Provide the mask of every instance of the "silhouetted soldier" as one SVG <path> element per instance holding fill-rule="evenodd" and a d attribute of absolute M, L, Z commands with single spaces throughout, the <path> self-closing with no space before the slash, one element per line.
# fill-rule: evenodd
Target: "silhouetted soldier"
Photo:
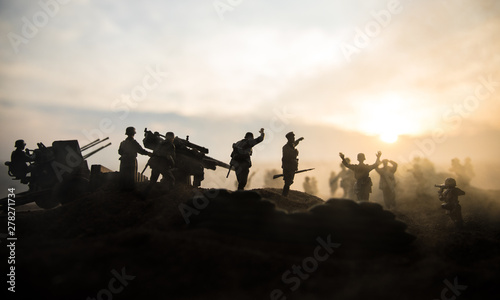
<path fill-rule="evenodd" d="M 356 180 L 354 176 L 354 172 L 346 167 L 342 162 L 340 165 L 341 170 L 337 176 L 337 177 L 341 179 L 340 184 L 340 185 L 343 189 L 344 194 L 343 194 L 342 198 L 353 199 L 354 199 L 354 185 Z M 345 161 L 349 164 L 350 164 L 350 159 L 345 157 Z"/>
<path fill-rule="evenodd" d="M 458 200 L 459 196 L 465 195 L 465 192 L 456 186 L 456 181 L 452 178 L 447 178 L 444 184 L 435 186 L 441 188 L 438 192 L 440 202 L 443 201 L 442 208 L 446 210 L 446 215 L 447 213 L 458 228 L 463 228 L 463 220 L 461 211 L 461 207 Z"/>
<path fill-rule="evenodd" d="M 390 208 L 396 206 L 395 198 L 396 194 L 395 193 L 395 189 L 396 183 L 394 174 L 397 170 L 398 164 L 391 160 L 384 159 L 382 161 L 383 167 L 375 169 L 380 176 L 379 189 L 381 189 L 383 192 L 384 201 L 386 208 Z M 390 162 L 391 166 L 388 165 Z"/>
<path fill-rule="evenodd" d="M 11 155 L 11 160 L 8 164 L 9 168 L 9 172 L 16 178 L 21 180 L 21 183 L 25 184 L 29 183 L 30 179 L 27 175 L 31 172 L 31 168 L 29 164 L 30 162 L 34 161 L 34 157 L 29 154 L 29 150 L 25 148 L 26 144 L 25 144 L 24 140 L 17 140 L 15 143 L 16 150 L 13 151 Z"/>
<path fill-rule="evenodd" d="M 452 159 L 451 161 L 452 167 L 448 170 L 455 173 L 457 177 L 457 181 L 459 185 L 464 186 L 469 186 L 472 178 L 475 175 L 472 167 L 470 158 L 468 157 L 467 157 L 464 165 L 461 164 L 459 159 L 457 158 Z"/>
<path fill-rule="evenodd" d="M 330 195 L 333 197 L 336 192 L 336 191 L 338 188 L 338 180 L 339 178 L 333 170 L 330 175 L 329 182 L 330 191 Z"/>
<path fill-rule="evenodd" d="M 128 137 L 123 141 L 121 142 L 119 147 L 118 152 L 121 155 L 120 160 L 120 178 L 121 188 L 125 190 L 133 190 L 136 182 L 138 168 L 137 163 L 137 154 L 139 154 L 151 156 L 152 154 L 144 149 L 142 147 L 134 138 L 136 131 L 134 127 L 127 127 L 125 133 Z"/>
<path fill-rule="evenodd" d="M 288 196 L 289 191 L 291 184 L 293 184 L 295 173 L 298 169 L 298 151 L 296 147 L 304 138 L 302 137 L 295 141 L 295 135 L 292 131 L 286 134 L 287 142 L 282 149 L 282 164 L 284 185 L 282 193 L 283 196 Z"/>
<path fill-rule="evenodd" d="M 188 179 L 183 183 L 190 184 L 190 175 L 193 175 L 193 183 L 192 183 L 194 187 L 199 187 L 204 179 L 204 168 L 202 163 L 202 159 L 205 155 L 199 151 L 195 149 L 190 149 L 186 146 L 185 141 L 175 136 L 174 142 L 176 155 L 175 158 L 175 164 L 177 171 L 176 175 L 179 180 Z"/>
<path fill-rule="evenodd" d="M 381 153 L 379 150 L 376 155 L 377 158 L 375 163 L 371 165 L 368 165 L 363 162 L 366 160 L 364 153 L 359 153 L 357 157 L 359 164 L 357 165 L 348 163 L 345 159 L 344 153 L 339 153 L 343 164 L 348 168 L 354 171 L 356 181 L 354 187 L 354 191 L 357 197 L 358 201 L 369 201 L 369 196 L 372 191 L 372 182 L 369 176 L 369 172 L 376 168 L 380 163 L 380 159 Z"/>
<path fill-rule="evenodd" d="M 469 180 L 467 183 L 467 185 L 470 185 L 470 181 L 474 176 L 475 178 L 475 173 L 473 167 L 471 163 L 471 159 L 470 157 L 466 157 L 465 159 L 464 168 L 466 176 L 470 179 Z"/>
<path fill-rule="evenodd" d="M 313 176 L 312 180 L 309 176 L 306 176 L 303 184 L 304 192 L 309 194 L 312 195 L 316 195 L 318 191 L 317 188 L 317 182 L 315 178 Z"/>
<path fill-rule="evenodd" d="M 309 176 L 306 176 L 304 180 L 303 185 L 304 192 L 312 195 L 313 193 L 313 189 L 311 185 L 311 181 Z"/>
<path fill-rule="evenodd" d="M 429 171 L 427 171 L 424 175 L 424 169 L 422 166 L 422 161 L 419 157 L 415 157 L 412 162 L 412 168 L 406 171 L 411 172 L 415 180 L 416 184 L 416 190 L 415 192 L 418 197 L 423 197 L 427 198 L 433 195 L 428 194 L 427 192 L 429 184 L 429 180 L 428 178 L 433 176 L 434 174 Z"/>
<path fill-rule="evenodd" d="M 252 149 L 254 146 L 263 141 L 265 135 L 262 127 L 259 132 L 260 136 L 254 139 L 253 133 L 247 132 L 243 139 L 233 144 L 233 150 L 231 154 L 231 158 L 230 165 L 234 167 L 238 183 L 238 190 L 243 190 L 247 183 L 248 178 L 249 170 L 252 165 L 251 161 Z"/>
<path fill-rule="evenodd" d="M 162 181 L 165 181 L 169 188 L 172 189 L 175 184 L 175 178 L 172 173 L 172 169 L 175 165 L 175 159 L 176 155 L 174 142 L 175 136 L 173 132 L 167 132 L 165 136 L 165 140 L 161 140 L 154 150 L 152 156 L 149 160 L 148 163 L 151 168 L 151 175 L 150 182 L 146 188 L 144 195 L 145 198 L 147 196 L 158 179 L 160 174 L 162 175 Z"/>

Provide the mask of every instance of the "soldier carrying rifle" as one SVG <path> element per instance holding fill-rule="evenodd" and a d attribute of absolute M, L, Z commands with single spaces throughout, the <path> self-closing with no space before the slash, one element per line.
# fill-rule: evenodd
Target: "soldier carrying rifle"
<path fill-rule="evenodd" d="M 458 229 L 463 227 L 463 220 L 461 211 L 461 207 L 458 200 L 459 196 L 465 195 L 465 192 L 456 186 L 456 182 L 454 178 L 447 178 L 444 184 L 436 185 L 434 186 L 440 188 L 438 194 L 439 200 L 445 202 L 440 206 L 444 209 Z"/>
<path fill-rule="evenodd" d="M 286 134 L 287 142 L 282 149 L 283 156 L 282 157 L 282 164 L 284 185 L 282 193 L 283 196 L 287 197 L 289 192 L 290 187 L 293 182 L 295 174 L 298 169 L 298 151 L 296 147 L 304 138 L 302 137 L 296 140 L 295 139 L 295 135 L 292 131 Z"/>

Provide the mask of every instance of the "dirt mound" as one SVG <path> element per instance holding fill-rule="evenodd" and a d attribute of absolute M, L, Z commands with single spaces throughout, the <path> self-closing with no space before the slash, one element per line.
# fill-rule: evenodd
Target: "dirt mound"
<path fill-rule="evenodd" d="M 258 239 L 292 243 L 315 243 L 318 236 L 326 236 L 331 235 L 335 241 L 349 245 L 351 254 L 365 253 L 371 255 L 377 252 L 398 251 L 405 248 L 413 241 L 414 237 L 406 233 L 406 224 L 395 220 L 395 215 L 388 211 L 384 211 L 380 205 L 372 203 L 364 203 L 358 204 L 350 200 L 336 199 L 331 199 L 324 203 L 320 200 L 312 199 L 306 194 L 298 192 L 292 199 L 280 198 L 273 192 L 262 190 L 258 191 L 232 192 L 225 190 L 218 190 L 216 198 L 205 195 L 206 199 L 210 198 L 209 203 L 202 212 L 190 218 L 190 228 L 207 228 L 221 232 Z M 275 200 L 279 203 L 281 207 L 295 210 L 297 205 L 313 208 L 305 212 L 288 213 L 275 209 Z M 199 205 L 199 201 L 196 197 L 187 204 L 194 210 Z M 265 195 L 272 197 L 274 201 L 268 199 Z M 302 194 L 302 198 L 297 197 Z"/>
<path fill-rule="evenodd" d="M 420 199 L 402 199 L 395 215 L 409 225 L 408 232 L 417 236 L 416 242 L 406 231 L 406 225 L 396 219 L 393 213 L 383 210 L 380 205 L 369 203 L 358 204 L 349 200 L 331 199 L 325 202 L 316 197 L 295 191 L 290 192 L 289 198 L 281 197 L 281 190 L 269 189 L 241 192 L 180 187 L 171 191 L 157 185 L 147 200 L 142 200 L 140 193 L 124 193 L 109 187 L 52 210 L 18 213 L 16 220 L 16 267 L 17 295 L 22 299 L 37 297 L 56 299 L 106 299 L 109 284 L 116 274 L 125 272 L 131 279 L 119 294 L 109 294 L 115 299 L 159 298 L 182 299 L 269 299 L 272 291 L 282 290 L 288 299 L 438 299 L 444 287 L 443 281 L 458 278 L 459 283 L 468 286 L 459 299 L 488 299 L 489 289 L 497 283 L 500 261 L 495 250 L 499 247 L 498 222 L 490 222 L 493 217 L 471 224 L 462 232 L 456 232 L 448 226 L 449 221 L 436 204 L 421 205 Z M 470 193 L 472 201 L 463 200 L 466 224 L 484 215 L 486 210 L 497 212 L 498 205 L 488 206 L 490 198 L 481 202 L 479 194 Z M 327 260 L 318 262 L 318 267 L 306 274 L 295 273 L 298 267 L 309 269 L 319 238 L 327 242 L 329 235 L 332 242 L 341 244 Z M 7 258 L 7 247 L 1 247 L 0 254 Z M 474 203 L 478 206 L 477 211 L 467 205 Z M 301 283 L 297 289 L 293 283 L 297 281 Z"/>
<path fill-rule="evenodd" d="M 263 198 L 274 203 L 278 209 L 281 209 L 290 212 L 304 211 L 307 210 L 313 206 L 319 204 L 323 204 L 324 200 L 313 195 L 294 190 L 290 190 L 288 197 L 283 197 L 281 194 L 283 189 L 268 188 L 263 189 L 259 189 L 251 190 L 257 193 Z"/>

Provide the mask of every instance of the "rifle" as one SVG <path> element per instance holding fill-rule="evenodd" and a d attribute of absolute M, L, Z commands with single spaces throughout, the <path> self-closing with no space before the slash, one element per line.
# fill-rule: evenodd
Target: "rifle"
<path fill-rule="evenodd" d="M 314 170 L 314 168 L 310 168 L 310 169 L 299 170 L 294 172 L 294 174 L 296 174 L 309 171 Z M 273 179 L 274 179 L 284 176 L 284 174 L 276 174 L 278 175 L 273 175 Z"/>
<path fill-rule="evenodd" d="M 143 174 L 149 165 L 149 160 L 148 162 L 145 166 L 142 172 L 141 173 L 142 176 Z"/>
<path fill-rule="evenodd" d="M 226 176 L 226 178 L 228 178 L 230 174 L 230 172 L 232 168 L 232 163 L 229 167 L 228 172 Z"/>

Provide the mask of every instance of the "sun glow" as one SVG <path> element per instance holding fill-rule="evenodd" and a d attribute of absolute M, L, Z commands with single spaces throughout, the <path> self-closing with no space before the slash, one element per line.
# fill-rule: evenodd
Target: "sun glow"
<path fill-rule="evenodd" d="M 360 131 L 361 131 L 369 135 L 375 135 L 379 137 L 382 142 L 389 143 L 395 143 L 400 135 L 419 133 L 421 125 L 416 114 L 411 112 L 415 110 L 412 108 L 413 103 L 408 100 L 405 101 L 399 97 L 392 95 L 391 96 L 387 96 L 378 101 L 365 102 L 359 116 L 362 121 L 359 123 Z"/>
<path fill-rule="evenodd" d="M 398 134 L 390 133 L 384 133 L 380 135 L 380 139 L 384 142 L 389 143 L 395 143 L 398 139 L 399 135 Z"/>

